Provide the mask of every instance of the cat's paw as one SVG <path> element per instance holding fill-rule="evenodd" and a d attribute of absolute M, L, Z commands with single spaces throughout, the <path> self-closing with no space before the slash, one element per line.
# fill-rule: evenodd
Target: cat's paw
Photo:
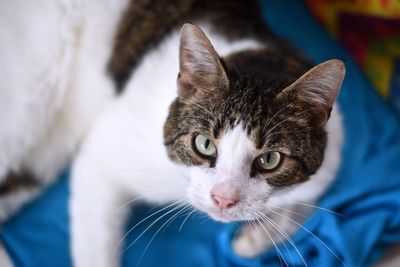
<path fill-rule="evenodd" d="M 236 255 L 247 258 L 253 258 L 258 256 L 264 252 L 268 246 L 264 235 L 260 231 L 257 227 L 249 225 L 245 225 L 241 227 L 238 234 L 234 238 L 232 242 L 232 248 Z"/>

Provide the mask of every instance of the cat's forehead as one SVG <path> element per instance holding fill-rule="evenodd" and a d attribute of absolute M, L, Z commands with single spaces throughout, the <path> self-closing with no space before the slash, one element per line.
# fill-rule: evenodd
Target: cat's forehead
<path fill-rule="evenodd" d="M 231 154 L 235 157 L 235 151 L 245 151 L 249 153 L 256 153 L 256 148 L 252 139 L 247 132 L 242 122 L 235 125 L 235 127 L 225 130 L 221 135 L 220 140 L 218 145 L 223 152 L 221 153 Z"/>
<path fill-rule="evenodd" d="M 286 88 L 307 71 L 307 64 L 300 64 L 300 59 L 293 57 L 278 57 L 268 49 L 250 49 L 232 53 L 222 58 L 223 64 L 228 76 L 229 85 L 225 87 L 217 83 L 198 98 L 194 98 L 193 101 L 184 101 L 189 112 L 197 116 L 204 116 L 213 121 L 213 132 L 216 137 L 227 127 L 233 128 L 241 121 L 248 133 L 257 128 L 262 128 L 266 125 L 269 118 L 286 105 L 291 104 L 286 101 L 281 99 L 277 101 L 276 97 L 282 90 Z M 201 124 L 205 124 L 208 128 L 209 122 L 202 120 Z M 282 116 L 289 110 L 283 110 Z"/>
<path fill-rule="evenodd" d="M 250 164 L 258 153 L 254 142 L 251 138 L 247 133 L 242 123 L 238 123 L 235 127 L 228 129 L 222 133 L 219 140 L 217 144 L 218 150 L 218 156 L 217 165 L 218 169 L 227 172 L 243 171 L 248 169 Z"/>
<path fill-rule="evenodd" d="M 299 55 L 293 56 L 295 55 L 280 55 L 273 48 L 269 47 L 261 49 L 249 49 L 234 53 L 232 53 L 227 56 L 223 57 L 224 67 L 228 74 L 231 85 L 244 84 L 254 87 L 262 86 L 266 90 L 279 90 L 286 87 L 297 79 L 312 67 L 312 63 L 305 61 L 305 59 Z"/>
<path fill-rule="evenodd" d="M 289 114 L 282 105 L 282 104 L 274 102 L 273 97 L 252 96 L 252 93 L 247 92 L 238 93 L 234 93 L 221 97 L 220 101 L 216 101 L 217 105 L 211 105 L 210 109 L 216 119 L 214 123 L 212 123 L 212 133 L 215 138 L 219 138 L 226 134 L 230 135 L 237 134 L 239 130 L 245 134 L 259 147 L 260 137 L 264 132 L 278 120 Z"/>

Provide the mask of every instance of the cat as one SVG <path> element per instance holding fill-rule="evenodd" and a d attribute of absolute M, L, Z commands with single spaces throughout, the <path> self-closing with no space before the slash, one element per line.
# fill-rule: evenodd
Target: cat
<path fill-rule="evenodd" d="M 267 217 L 290 234 L 298 228 L 289 220 L 300 221 L 293 214 L 309 215 L 309 208 L 330 184 L 339 165 L 343 131 L 339 107 L 334 102 L 345 74 L 344 65 L 340 60 L 330 60 L 315 66 L 288 43 L 270 32 L 263 21 L 257 1 L 206 1 L 126 0 L 90 3 L 74 1 L 47 2 L 43 0 L 43 4 L 52 15 L 46 23 L 46 30 L 54 33 L 51 37 L 46 34 L 32 54 L 37 56 L 32 62 L 41 62 L 32 74 L 26 72 L 25 80 L 36 87 L 21 95 L 34 99 L 35 93 L 43 89 L 46 98 L 34 103 L 39 109 L 24 108 L 23 120 L 17 120 L 18 134 L 0 130 L 0 142 L 8 145 L 15 156 L 0 155 L 8 160 L 0 167 L 2 181 L 29 181 L 30 186 L 8 188 L 4 197 L 0 196 L 0 207 L 9 207 L 2 217 L 7 218 L 51 181 L 76 152 L 71 172 L 71 199 L 70 204 L 72 256 L 75 266 L 118 266 L 119 245 L 125 219 L 130 210 L 127 204 L 137 198 L 154 203 L 176 201 L 179 208 L 189 203 L 219 221 L 255 220 Z M 244 226 L 233 240 L 233 251 L 244 257 L 254 257 L 271 246 L 275 237 L 260 235 L 258 230 L 269 226 L 264 220 L 253 228 Z M 42 11 L 20 3 L 19 8 L 35 19 Z M 43 55 L 60 60 L 60 64 L 44 60 Z M 7 142 L 11 138 L 22 138 L 17 142 Z M 64 31 L 57 30 L 53 25 L 61 25 Z M 46 73 L 54 68 L 53 77 Z M 30 127 L 39 132 L 31 135 Z"/>
<path fill-rule="evenodd" d="M 122 95 L 90 131 L 74 163 L 71 186 L 72 254 L 76 266 L 118 266 L 124 221 L 130 210 L 127 204 L 138 199 L 153 203 L 175 202 L 178 207 L 183 207 L 187 202 L 217 220 L 226 222 L 259 219 L 266 215 L 290 234 L 297 229 L 296 223 L 312 211 L 311 207 L 333 179 L 340 160 L 342 129 L 339 107 L 334 102 L 344 77 L 345 69 L 341 60 L 330 60 L 313 67 L 311 62 L 285 42 L 275 36 L 264 26 L 257 2 L 223 1 L 182 2 L 177 5 L 159 0 L 154 7 L 148 2 L 132 1 L 122 20 L 109 66 L 118 88 L 123 88 Z M 267 227 L 264 222 L 254 227 L 244 226 L 233 240 L 233 251 L 244 257 L 254 257 L 272 245 L 272 241 L 257 230 Z M 182 21 L 190 21 L 195 24 L 185 24 L 180 27 Z"/>

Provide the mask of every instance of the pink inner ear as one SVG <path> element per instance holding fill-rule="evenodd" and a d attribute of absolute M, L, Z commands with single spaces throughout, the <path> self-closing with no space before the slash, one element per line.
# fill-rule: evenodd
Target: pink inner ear
<path fill-rule="evenodd" d="M 182 28 L 181 32 L 179 60 L 180 68 L 180 77 L 178 78 L 179 94 L 180 96 L 189 98 L 193 96 L 204 89 L 208 89 L 213 88 L 223 83 L 227 84 L 228 80 L 225 72 L 217 54 L 211 43 L 201 29 L 196 26 L 189 24 L 185 24 Z"/>
<path fill-rule="evenodd" d="M 332 108 L 333 105 L 337 97 L 342 84 L 343 78 L 344 77 L 338 77 L 336 81 L 335 85 L 332 86 L 330 91 L 329 92 L 327 99 L 327 106 L 329 109 Z"/>
<path fill-rule="evenodd" d="M 339 60 L 334 59 L 321 63 L 310 70 L 301 77 L 288 88 L 288 91 L 295 90 L 297 95 L 301 98 L 313 104 L 318 109 L 328 110 L 332 107 L 340 89 L 345 74 L 345 70 L 343 62 Z"/>
<path fill-rule="evenodd" d="M 332 59 L 327 61 L 320 64 L 314 68 L 314 73 L 310 75 L 312 79 L 319 80 L 319 82 L 314 82 L 321 92 L 319 93 L 325 101 L 326 108 L 328 109 L 332 108 L 332 107 L 341 87 L 344 77 L 345 73 L 345 69 L 344 65 L 342 61 L 336 59 Z"/>
<path fill-rule="evenodd" d="M 187 77 L 187 75 L 184 75 L 180 74 L 178 80 L 178 92 L 179 96 L 186 98 L 189 98 L 196 94 L 196 90 L 193 83 L 190 78 Z"/>

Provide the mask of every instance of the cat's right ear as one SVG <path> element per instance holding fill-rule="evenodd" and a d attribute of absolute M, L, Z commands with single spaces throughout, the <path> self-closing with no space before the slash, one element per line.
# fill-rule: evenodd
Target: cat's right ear
<path fill-rule="evenodd" d="M 315 118 L 315 122 L 322 126 L 324 125 L 329 117 L 330 112 L 341 87 L 345 74 L 345 69 L 344 64 L 341 60 L 333 59 L 324 62 L 312 68 L 291 85 L 283 90 L 278 96 L 288 96 L 290 95 L 295 97 L 296 101 L 306 103 L 311 113 L 311 110 Z"/>
<path fill-rule="evenodd" d="M 195 25 L 186 23 L 183 26 L 181 30 L 180 43 L 179 60 L 180 72 L 178 78 L 178 95 L 185 98 L 190 98 L 201 92 L 206 92 L 211 91 L 216 88 L 224 87 L 228 87 L 228 78 L 217 53 L 209 40 L 201 29 Z"/>

